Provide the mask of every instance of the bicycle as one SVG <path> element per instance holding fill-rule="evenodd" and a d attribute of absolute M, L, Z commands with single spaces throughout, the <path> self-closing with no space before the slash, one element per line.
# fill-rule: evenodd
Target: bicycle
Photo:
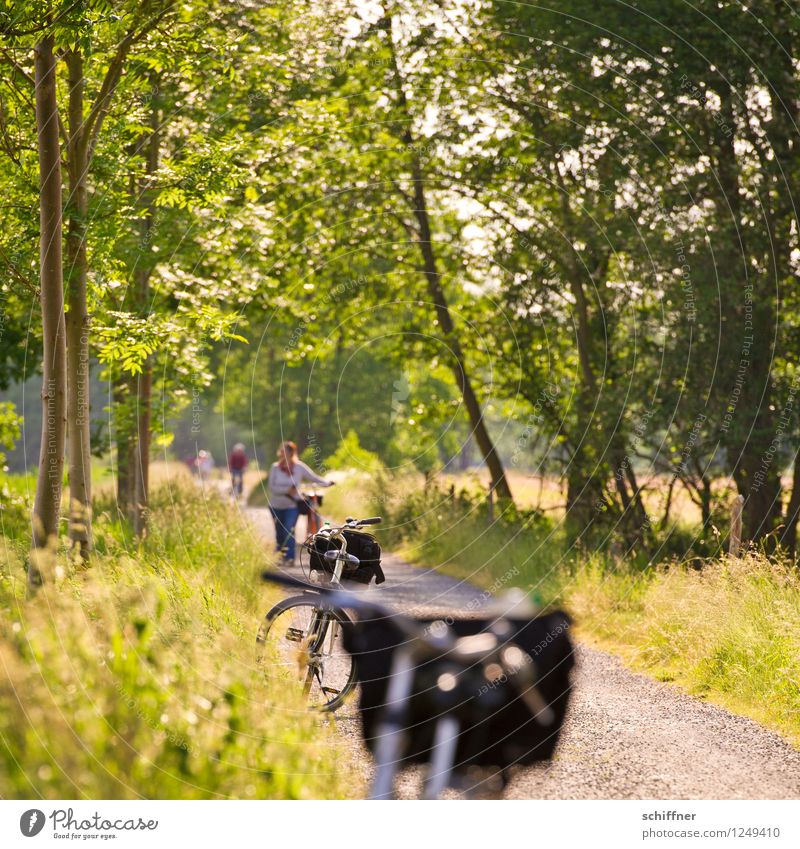
<path fill-rule="evenodd" d="M 496 770 L 505 785 L 510 768 L 551 759 L 561 732 L 571 690 L 570 673 L 575 661 L 568 633 L 570 619 L 560 611 L 525 619 L 506 613 L 489 620 L 415 620 L 333 587 L 320 589 L 330 605 L 357 614 L 345 632 L 345 643 L 356 664 L 363 739 L 373 755 L 376 767 L 369 799 L 392 799 L 395 777 L 402 768 L 414 764 L 427 764 L 423 796 L 433 800 L 474 770 Z M 302 581 L 266 571 L 262 578 L 286 587 L 303 587 Z"/>
<path fill-rule="evenodd" d="M 358 557 L 346 550 L 362 527 L 381 523 L 380 516 L 363 519 L 348 518 L 342 526 L 333 527 L 327 522 L 318 532 L 310 534 L 302 547 L 310 553 L 310 569 L 319 574 L 320 584 L 297 583 L 304 591 L 302 595 L 283 599 L 267 612 L 258 631 L 256 660 L 267 676 L 274 677 L 281 684 L 299 675 L 304 693 L 313 708 L 330 712 L 339 709 L 356 684 L 356 666 L 354 658 L 344 647 L 344 635 L 353 622 L 344 610 L 330 603 L 324 588 L 340 588 L 342 580 L 355 580 L 368 584 L 374 577 L 379 584 L 384 579 L 379 560 L 380 549 L 376 541 L 378 560 Z"/>
<path fill-rule="evenodd" d="M 307 538 L 321 530 L 323 525 L 323 519 L 319 511 L 323 501 L 323 495 L 315 491 L 311 492 L 303 492 L 301 495 L 307 511 L 305 514 L 306 518 Z M 303 515 L 303 511 L 301 507 L 301 515 Z"/>

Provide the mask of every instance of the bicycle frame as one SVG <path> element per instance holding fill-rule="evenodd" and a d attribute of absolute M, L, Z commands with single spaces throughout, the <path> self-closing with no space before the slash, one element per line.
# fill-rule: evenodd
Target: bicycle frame
<path fill-rule="evenodd" d="M 318 678 L 322 692 L 325 693 L 326 689 L 323 684 L 325 662 L 325 644 L 328 640 L 328 657 L 332 656 L 340 628 L 340 624 L 337 618 L 331 615 L 330 609 L 322 607 L 316 610 L 309 630 L 313 633 L 316 631 L 315 649 L 310 644 L 307 648 L 309 659 L 304 691 L 307 696 L 310 691 L 314 676 Z M 329 581 L 330 588 L 341 589 L 341 577 L 347 558 L 347 542 L 341 529 L 332 530 L 329 538 L 341 540 L 341 548 L 337 550 L 336 563 L 333 573 Z M 312 512 L 309 516 L 309 522 L 313 515 L 319 516 L 312 507 Z M 319 630 L 315 630 L 319 623 Z"/>
<path fill-rule="evenodd" d="M 329 580 L 329 587 L 334 590 L 338 590 L 342 588 L 341 583 L 341 578 L 345 565 L 348 561 L 347 550 L 347 540 L 343 532 L 345 528 L 331 528 L 329 535 L 330 540 L 336 540 L 341 543 L 341 547 L 336 550 L 335 563 L 334 571 Z"/>
<path fill-rule="evenodd" d="M 369 796 L 369 800 L 385 800 L 393 798 L 394 781 L 405 745 L 406 730 L 405 709 L 412 694 L 417 660 L 413 647 L 402 647 L 397 650 L 393 662 L 384 715 L 378 729 L 374 756 L 376 768 Z M 436 725 L 433 744 L 423 787 L 423 799 L 436 800 L 450 784 L 454 766 L 460 728 L 457 718 L 446 712 L 439 719 Z"/>
<path fill-rule="evenodd" d="M 316 609 L 309 630 L 314 636 L 315 649 L 310 644 L 307 648 L 308 660 L 308 669 L 304 686 L 304 693 L 306 697 L 310 692 L 314 677 L 316 675 L 322 692 L 328 696 L 330 688 L 326 688 L 323 683 L 326 660 L 332 656 L 339 633 L 340 623 L 327 609 Z M 326 640 L 328 644 L 327 655 L 325 648 Z"/>

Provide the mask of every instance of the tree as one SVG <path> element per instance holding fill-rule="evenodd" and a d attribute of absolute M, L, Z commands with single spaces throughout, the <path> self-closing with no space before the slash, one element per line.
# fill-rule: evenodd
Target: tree
<path fill-rule="evenodd" d="M 366 265 L 368 285 L 359 288 L 359 297 L 393 312 L 392 321 L 428 340 L 420 347 L 429 358 L 445 354 L 471 426 L 471 432 L 490 471 L 493 487 L 500 498 L 512 498 L 503 465 L 487 426 L 482 399 L 477 391 L 482 379 L 474 364 L 481 352 L 468 352 L 461 340 L 466 329 L 457 320 L 466 297 L 459 289 L 465 278 L 452 237 L 445 233 L 455 217 L 444 212 L 436 195 L 440 174 L 424 167 L 420 149 L 442 148 L 431 157 L 442 167 L 450 148 L 460 140 L 459 133 L 424 134 L 434 80 L 441 81 L 448 58 L 447 38 L 440 38 L 424 21 L 422 6 L 403 11 L 392 3 L 379 16 L 375 10 L 362 10 L 358 35 L 341 37 L 347 59 L 332 70 L 332 89 L 306 111 L 316 120 L 316 156 L 308 158 L 323 170 L 326 202 L 319 207 L 325 235 L 335 237 L 335 256 L 325 259 L 326 275 L 334 275 L 336 266 L 353 279 L 355 266 Z M 406 345 L 398 348 L 398 359 L 408 359 L 413 349 Z M 353 152 L 345 163 L 338 160 L 342 149 Z M 449 89 L 443 89 L 442 99 L 446 105 Z"/>
<path fill-rule="evenodd" d="M 65 50 L 69 87 L 66 138 L 68 186 L 67 281 L 67 322 L 69 393 L 68 398 L 69 436 L 70 538 L 80 555 L 85 556 L 91 548 L 91 472 L 89 368 L 90 356 L 90 318 L 88 308 L 88 284 L 87 231 L 89 214 L 88 181 L 100 135 L 132 50 L 143 42 L 156 27 L 163 24 L 174 8 L 174 0 L 147 0 L 147 2 L 126 4 L 111 26 L 100 27 L 89 18 L 90 33 L 86 33 L 81 18 Z M 109 58 L 97 93 L 89 106 L 85 103 L 87 46 L 86 36 L 96 39 L 103 34 L 110 41 Z M 89 53 L 94 63 L 105 51 L 93 44 Z M 104 15 L 106 4 L 100 3 L 92 10 Z"/>
<path fill-rule="evenodd" d="M 28 574 L 29 586 L 35 586 L 42 578 L 42 552 L 49 546 L 54 546 L 58 536 L 58 520 L 60 508 L 66 422 L 66 341 L 61 244 L 62 232 L 61 168 L 56 90 L 56 62 L 54 54 L 54 37 L 51 32 L 45 32 L 34 49 L 36 116 L 40 177 L 40 294 L 43 334 L 43 419 L 39 465 L 33 514 L 33 553 Z"/>
<path fill-rule="evenodd" d="M 476 393 L 442 282 L 442 276 L 437 259 L 428 205 L 425 174 L 417 149 L 419 142 L 415 134 L 415 128 L 405 87 L 406 83 L 398 59 L 395 39 L 401 39 L 393 27 L 396 17 L 388 14 L 378 25 L 386 32 L 386 45 L 390 58 L 391 82 L 394 88 L 399 116 L 400 141 L 408 148 L 409 155 L 411 195 L 397 185 L 399 197 L 406 202 L 416 224 L 412 232 L 422 260 L 422 269 L 443 340 L 451 348 L 453 360 L 453 372 L 471 422 L 473 435 L 491 475 L 491 485 L 498 497 L 508 499 L 512 497 L 503 466 L 487 427 L 481 405 Z"/>

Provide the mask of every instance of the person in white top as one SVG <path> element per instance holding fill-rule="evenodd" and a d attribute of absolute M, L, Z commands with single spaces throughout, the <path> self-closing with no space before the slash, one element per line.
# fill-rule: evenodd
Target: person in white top
<path fill-rule="evenodd" d="M 268 504 L 275 523 L 276 539 L 276 547 L 288 564 L 293 564 L 295 556 L 295 526 L 299 513 L 297 501 L 300 497 L 300 486 L 306 480 L 323 487 L 332 486 L 334 482 L 321 477 L 313 472 L 306 464 L 299 460 L 296 443 L 287 441 L 280 446 L 277 452 L 278 459 L 270 468 L 268 479 Z"/>

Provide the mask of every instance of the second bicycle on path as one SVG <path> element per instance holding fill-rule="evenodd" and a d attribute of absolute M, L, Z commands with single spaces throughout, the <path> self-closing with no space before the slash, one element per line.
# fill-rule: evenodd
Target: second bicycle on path
<path fill-rule="evenodd" d="M 257 637 L 257 660 L 265 676 L 275 683 L 298 682 L 302 687 L 311 707 L 326 711 L 334 711 L 342 705 L 356 683 L 355 661 L 344 647 L 346 629 L 354 627 L 348 614 L 309 584 L 302 594 L 283 599 L 268 611 L 260 625 Z M 362 519 L 347 518 L 340 527 L 324 522 L 321 528 L 307 538 L 302 547 L 301 565 L 308 570 L 308 578 L 327 588 L 340 588 L 343 582 L 365 584 L 382 583 L 385 579 L 380 563 L 381 551 L 379 543 L 373 535 L 362 530 L 364 526 L 380 524 L 380 516 Z"/>

